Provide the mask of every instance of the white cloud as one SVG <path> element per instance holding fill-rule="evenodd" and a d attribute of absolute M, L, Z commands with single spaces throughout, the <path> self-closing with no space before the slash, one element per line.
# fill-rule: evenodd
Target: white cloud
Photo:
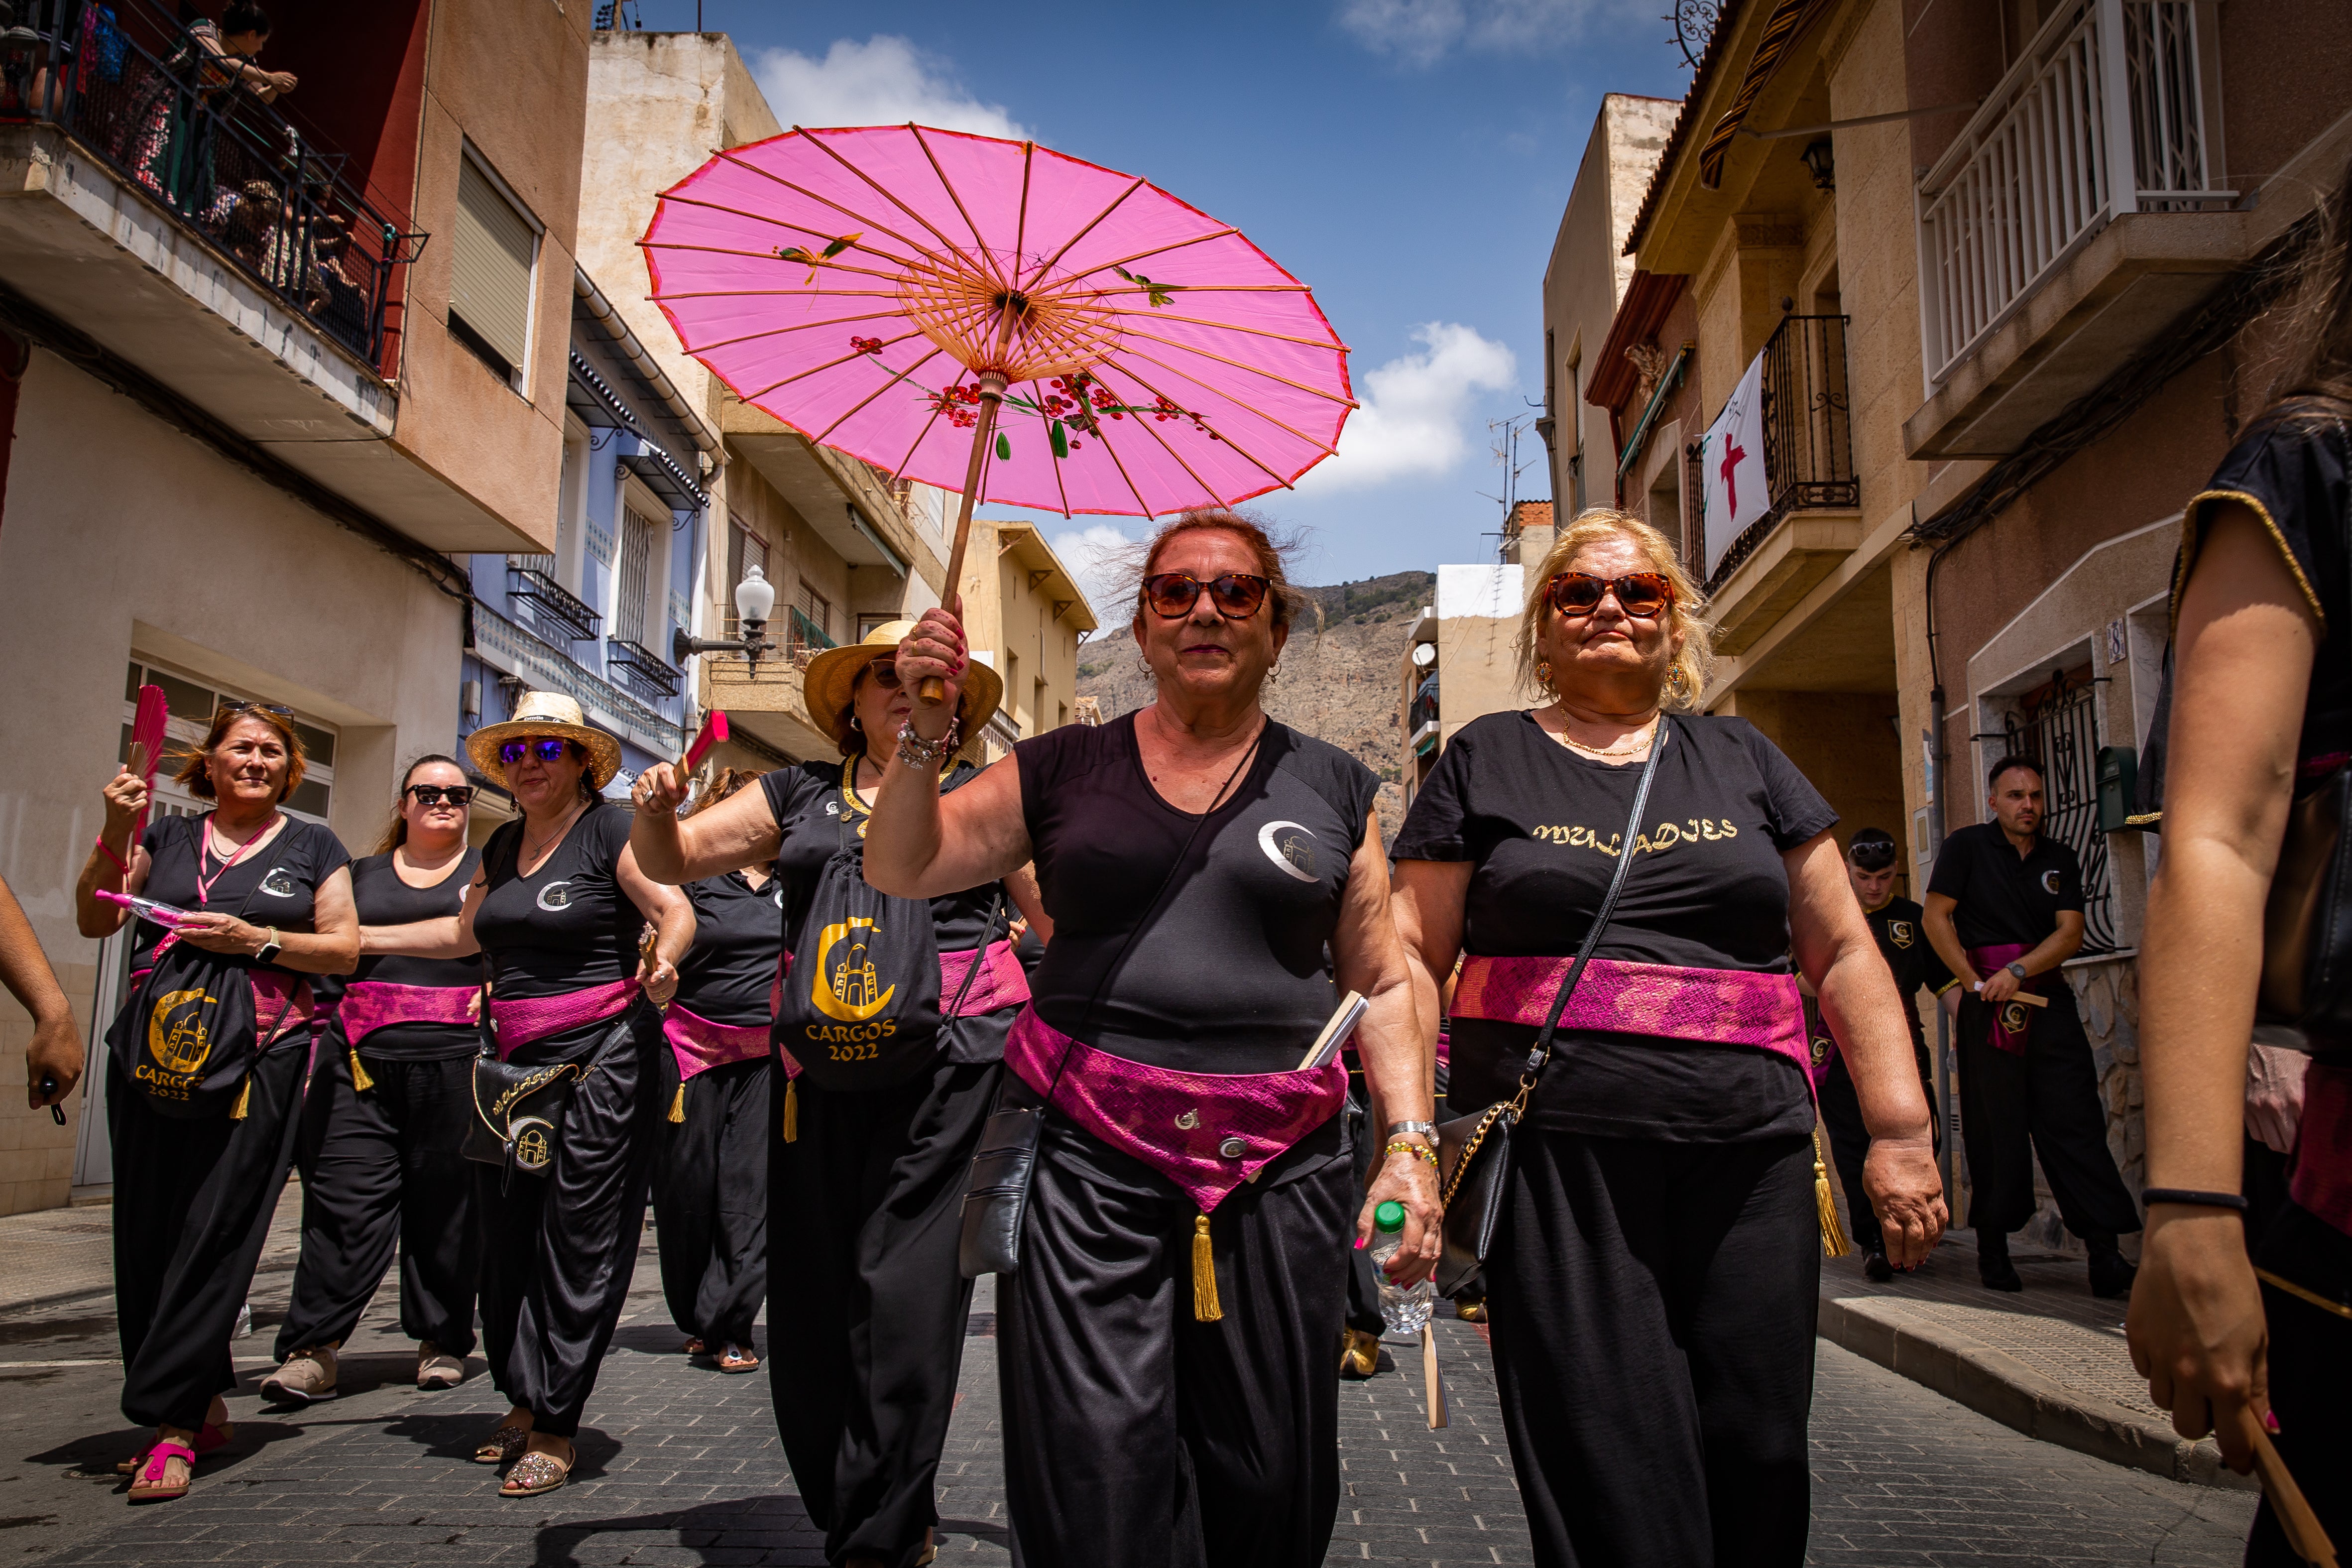
<path fill-rule="evenodd" d="M 1412 335 L 1425 350 L 1394 359 L 1363 374 L 1359 391 L 1360 405 L 1344 426 L 1337 453 L 1308 471 L 1300 481 L 1301 489 L 1367 487 L 1399 479 L 1438 476 L 1455 467 L 1470 449 L 1465 426 L 1475 393 L 1502 391 L 1516 384 L 1516 360 L 1509 348 L 1463 324 L 1431 321 L 1414 329 Z"/>
<path fill-rule="evenodd" d="M 1124 625 L 1126 617 L 1118 612 L 1129 585 L 1129 574 L 1137 569 L 1131 558 L 1136 552 L 1135 542 L 1118 529 L 1106 523 L 1055 534 L 1051 542 L 1055 554 L 1076 579 L 1098 621 L 1106 628 Z"/>
<path fill-rule="evenodd" d="M 1013 139 L 1027 134 L 1001 104 L 980 101 L 957 79 L 952 62 L 919 49 L 905 37 L 880 34 L 862 43 L 845 38 L 834 41 L 821 60 L 783 47 L 761 51 L 754 61 L 758 81 L 778 120 L 787 126 L 849 126 L 914 123 Z"/>
<path fill-rule="evenodd" d="M 1373 51 L 1397 56 L 1412 65 L 1429 66 L 1457 47 L 1489 52 L 1542 50 L 1577 40 L 1595 22 L 1609 24 L 1651 16 L 1648 0 L 1340 0 L 1339 24 Z"/>

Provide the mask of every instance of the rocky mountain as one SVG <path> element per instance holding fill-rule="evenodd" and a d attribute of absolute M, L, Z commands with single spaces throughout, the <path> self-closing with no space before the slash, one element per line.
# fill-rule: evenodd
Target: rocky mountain
<path fill-rule="evenodd" d="M 1273 718 L 1348 751 L 1383 780 L 1378 807 L 1384 834 L 1392 838 L 1402 816 L 1399 662 L 1413 619 L 1434 595 L 1434 575 L 1425 572 L 1405 572 L 1363 581 L 1305 589 L 1314 607 L 1296 621 L 1276 677 L 1265 689 L 1265 706 Z M 1096 698 L 1106 721 L 1150 703 L 1153 692 L 1150 679 L 1124 626 L 1112 626 L 1079 650 L 1078 694 Z"/>

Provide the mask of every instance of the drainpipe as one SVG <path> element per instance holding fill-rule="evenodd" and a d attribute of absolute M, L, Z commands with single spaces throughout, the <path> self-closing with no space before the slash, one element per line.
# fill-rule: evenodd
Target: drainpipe
<path fill-rule="evenodd" d="M 653 389 L 688 432 L 698 449 L 709 455 L 715 466 L 724 461 L 720 441 L 701 415 L 690 408 L 686 400 L 585 271 L 575 265 L 574 280 L 575 295 L 594 320 L 607 331 L 637 374 Z"/>

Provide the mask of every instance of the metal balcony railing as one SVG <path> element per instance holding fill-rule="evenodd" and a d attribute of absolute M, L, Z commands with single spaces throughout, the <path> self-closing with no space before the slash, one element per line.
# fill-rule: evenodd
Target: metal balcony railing
<path fill-rule="evenodd" d="M 2207 210 L 2234 204 L 2237 193 L 2214 189 L 2194 0 L 2076 0 L 2055 14 L 1919 186 L 1919 247 L 1924 348 L 1930 380 L 1940 383 L 2072 253 L 2119 214 Z"/>
<path fill-rule="evenodd" d="M 789 610 L 787 632 L 788 647 L 795 661 L 804 666 L 808 658 L 816 653 L 837 647 L 834 639 L 817 626 L 815 622 L 796 606 Z"/>
<path fill-rule="evenodd" d="M 596 637 L 602 618 L 597 612 L 562 586 L 554 577 L 555 564 L 552 555 L 509 556 L 508 573 L 509 599 L 529 605 L 531 619 L 540 633 L 566 642 L 591 641 Z"/>
<path fill-rule="evenodd" d="M 1853 463 L 1845 345 L 1846 316 L 1785 316 L 1766 345 L 1761 380 L 1765 467 L 1769 510 L 1735 540 L 1706 581 L 1707 592 L 1714 593 L 1790 512 L 1800 510 L 1853 508 L 1861 504 Z"/>
<path fill-rule="evenodd" d="M 621 685 L 648 701 L 658 702 L 678 694 L 683 679 L 679 671 L 651 650 L 635 642 L 620 638 L 607 639 L 608 670 L 617 676 Z"/>
<path fill-rule="evenodd" d="M 319 144 L 238 79 L 236 58 L 215 55 L 155 0 L 16 0 L 17 28 L 0 39 L 0 122 L 54 124 L 226 255 L 244 272 L 333 341 L 388 375 L 391 366 L 385 348 L 399 269 L 413 262 L 425 237 L 367 200 L 344 169 L 344 155 Z"/>

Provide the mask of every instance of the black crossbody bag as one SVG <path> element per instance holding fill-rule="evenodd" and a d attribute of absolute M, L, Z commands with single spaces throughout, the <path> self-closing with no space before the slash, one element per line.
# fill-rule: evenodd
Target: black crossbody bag
<path fill-rule="evenodd" d="M 1674 731 L 1671 718 L 1663 717 L 1639 780 L 1610 886 L 1568 974 L 1564 977 L 1526 1062 L 1514 1096 L 1472 1114 L 1447 1121 L 1439 1127 L 1444 1249 L 1434 1276 L 1437 1293 L 1449 1297 L 1480 1272 L 1490 1249 L 1504 1205 L 1509 1174 L 1511 1134 L 1528 1105 L 1539 1077 L 1550 1058 L 1557 1027 L 1570 997 L 1603 935 L 1628 876 L 1653 780 Z"/>

